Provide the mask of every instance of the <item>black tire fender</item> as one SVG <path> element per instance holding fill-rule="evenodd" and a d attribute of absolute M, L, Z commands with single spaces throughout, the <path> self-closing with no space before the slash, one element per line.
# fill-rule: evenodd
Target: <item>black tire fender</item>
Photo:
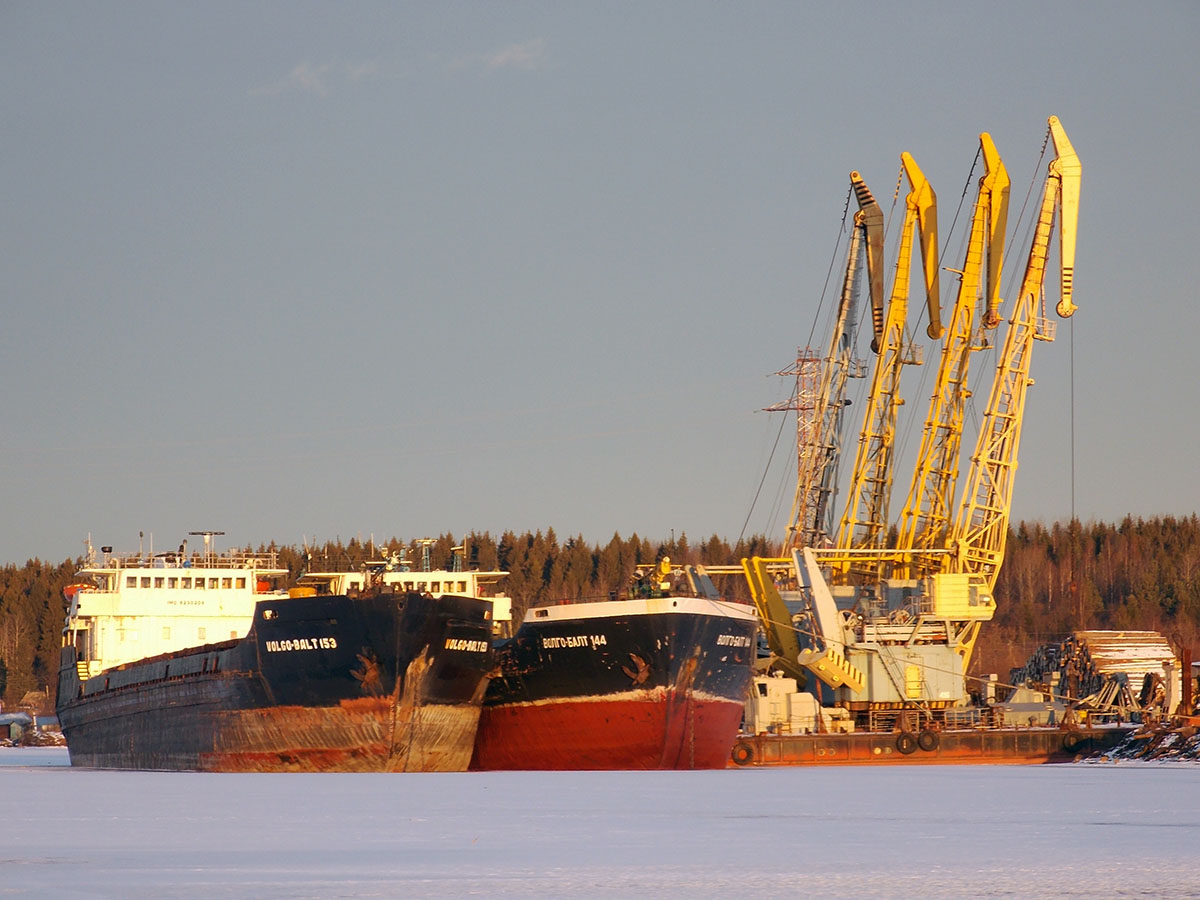
<path fill-rule="evenodd" d="M 908 755 L 913 753 L 918 747 L 918 738 L 910 732 L 902 731 L 897 735 L 895 743 L 898 751 L 902 754 Z"/>
<path fill-rule="evenodd" d="M 1066 734 L 1063 739 L 1062 744 L 1063 749 L 1069 753 L 1074 753 L 1086 742 L 1087 738 L 1078 732 L 1072 731 Z"/>
<path fill-rule="evenodd" d="M 754 755 L 753 749 L 749 744 L 742 742 L 735 744 L 732 750 L 731 756 L 734 763 L 739 766 L 744 766 L 749 764 L 753 761 Z"/>
<path fill-rule="evenodd" d="M 920 732 L 917 738 L 917 743 L 920 749 L 925 752 L 931 752 L 939 747 L 940 741 L 940 736 L 935 730 L 927 729 Z"/>

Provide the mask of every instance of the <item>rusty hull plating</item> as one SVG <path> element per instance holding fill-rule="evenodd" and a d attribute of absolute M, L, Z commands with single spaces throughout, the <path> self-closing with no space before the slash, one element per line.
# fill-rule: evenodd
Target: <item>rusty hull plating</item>
<path fill-rule="evenodd" d="M 65 647 L 60 671 L 58 712 L 74 765 L 106 768 L 220 771 L 462 771 L 470 761 L 482 699 L 493 664 L 488 602 L 474 598 L 376 592 L 357 597 L 333 596 L 265 600 L 258 603 L 250 631 L 245 638 L 176 652 L 116 667 L 80 682 L 73 647 Z"/>
<path fill-rule="evenodd" d="M 513 769 L 566 770 L 721 768 L 727 763 L 751 680 L 757 619 L 747 606 L 695 597 L 664 597 L 590 603 L 530 609 L 516 636 L 498 647 L 499 674 L 487 688 L 471 769 Z"/>

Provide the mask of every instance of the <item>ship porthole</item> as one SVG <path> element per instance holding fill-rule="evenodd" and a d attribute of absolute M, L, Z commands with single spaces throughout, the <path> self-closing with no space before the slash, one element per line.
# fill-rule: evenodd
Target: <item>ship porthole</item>
<path fill-rule="evenodd" d="M 923 730 L 917 737 L 917 744 L 922 751 L 929 752 L 934 750 L 938 747 L 940 740 L 938 733 L 931 730 Z"/>
<path fill-rule="evenodd" d="M 909 732 L 900 732 L 895 740 L 896 747 L 901 754 L 912 754 L 918 747 L 918 741 L 916 737 Z"/>
<path fill-rule="evenodd" d="M 749 764 L 753 759 L 753 751 L 752 747 L 744 743 L 738 743 L 733 747 L 732 754 L 732 758 L 735 764 L 742 766 Z"/>

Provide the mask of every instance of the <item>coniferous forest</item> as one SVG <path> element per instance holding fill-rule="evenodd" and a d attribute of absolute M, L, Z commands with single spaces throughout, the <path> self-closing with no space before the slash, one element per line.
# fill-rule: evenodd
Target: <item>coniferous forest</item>
<path fill-rule="evenodd" d="M 1200 518 L 1125 519 L 1119 523 L 1019 524 L 1010 532 L 1005 560 L 996 589 L 997 615 L 984 627 L 972 663 L 972 674 L 1004 673 L 1026 661 L 1036 646 L 1081 629 L 1128 629 L 1160 631 L 1175 645 L 1196 648 L 1200 629 Z M 635 566 L 668 557 L 676 564 L 734 565 L 747 556 L 777 554 L 778 548 L 761 536 L 731 544 L 716 535 L 694 544 L 683 534 L 666 542 L 615 534 L 606 544 L 590 544 L 580 535 L 561 540 L 553 529 L 534 533 L 468 534 L 465 567 L 510 572 L 502 585 L 514 602 L 514 616 L 518 622 L 527 607 L 545 603 L 603 599 L 626 588 Z M 62 588 L 73 581 L 81 559 L 53 563 L 36 560 L 0 568 L 0 696 L 9 710 L 29 691 L 45 687 L 53 697 L 65 609 Z M 381 555 L 381 548 L 413 547 L 407 539 L 375 543 L 333 541 L 307 551 L 293 546 L 266 545 L 251 549 L 276 552 L 293 579 L 307 568 L 326 571 L 352 569 Z M 430 546 L 431 568 L 450 568 L 458 539 L 444 534 Z M 732 600 L 749 598 L 742 578 L 726 577 L 718 585 Z M 422 551 L 410 548 L 409 562 L 419 568 Z"/>

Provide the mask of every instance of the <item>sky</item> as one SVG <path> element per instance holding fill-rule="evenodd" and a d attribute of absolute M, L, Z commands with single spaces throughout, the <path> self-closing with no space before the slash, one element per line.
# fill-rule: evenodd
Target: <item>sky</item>
<path fill-rule="evenodd" d="M 603 544 L 616 532 L 655 538 L 783 534 L 794 485 L 793 421 L 759 410 L 788 397 L 792 380 L 772 375 L 790 365 L 833 295 L 849 171 L 859 170 L 889 214 L 902 150 L 912 153 L 939 195 L 943 242 L 955 256 L 970 214 L 978 133 L 990 132 L 1013 177 L 1011 223 L 1041 189 L 1047 116 L 1059 115 L 1083 163 L 1074 318 L 1036 350 L 1012 518 L 1046 522 L 1192 514 L 1200 506 L 1193 453 L 1200 440 L 1194 406 L 1200 314 L 1189 283 L 1200 193 L 1190 168 L 1200 133 L 1199 7 L 1193 4 L 789 3 L 61 3 L 0 3 L 2 322 L 0 329 L 0 562 L 77 557 L 88 539 L 132 551 L 144 539 L 171 548 L 190 530 L 223 530 L 230 545 L 553 529 Z M 929 390 L 913 379 L 907 409 L 923 411 Z M 1015 270 L 1028 250 L 1018 235 L 1008 250 Z"/>

